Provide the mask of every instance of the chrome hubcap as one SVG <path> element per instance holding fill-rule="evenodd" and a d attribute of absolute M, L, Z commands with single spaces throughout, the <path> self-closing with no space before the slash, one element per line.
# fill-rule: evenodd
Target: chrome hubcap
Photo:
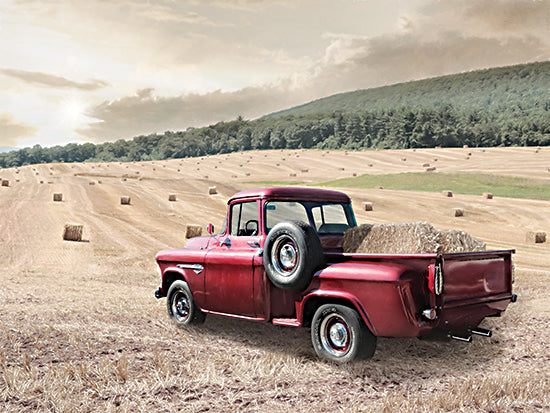
<path fill-rule="evenodd" d="M 271 261 L 277 272 L 283 276 L 290 276 L 294 271 L 298 262 L 298 255 L 299 253 L 294 241 L 289 235 L 285 235 L 278 238 L 275 242 L 271 251 Z"/>
<path fill-rule="evenodd" d="M 294 247 L 291 245 L 287 244 L 282 247 L 280 254 L 280 261 L 284 268 L 293 268 L 296 262 L 296 251 Z"/>
<path fill-rule="evenodd" d="M 343 347 L 346 343 L 348 339 L 348 335 L 346 327 L 340 323 L 336 323 L 330 327 L 329 335 L 332 342 L 336 347 Z"/>
<path fill-rule="evenodd" d="M 345 355 L 349 350 L 352 338 L 351 333 L 347 324 L 342 317 L 336 314 L 331 314 L 322 321 L 320 328 L 321 343 L 326 351 L 334 356 L 340 357 Z"/>

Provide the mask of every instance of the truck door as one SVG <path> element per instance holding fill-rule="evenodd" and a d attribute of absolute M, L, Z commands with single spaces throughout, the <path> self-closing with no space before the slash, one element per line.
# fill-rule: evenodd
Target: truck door
<path fill-rule="evenodd" d="M 259 201 L 233 203 L 229 210 L 228 224 L 224 234 L 220 234 L 211 242 L 205 258 L 206 274 L 206 281 L 205 285 L 207 308 L 215 312 L 252 317 L 256 316 L 254 308 L 254 258 L 259 252 L 261 239 L 259 218 Z"/>

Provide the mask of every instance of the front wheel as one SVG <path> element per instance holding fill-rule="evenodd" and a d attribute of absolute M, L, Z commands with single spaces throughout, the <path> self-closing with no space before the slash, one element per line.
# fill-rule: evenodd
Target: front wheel
<path fill-rule="evenodd" d="M 181 326 L 204 323 L 206 315 L 195 304 L 192 295 L 186 282 L 179 280 L 173 282 L 168 291 L 167 298 L 167 309 L 169 317 L 177 324 Z"/>
<path fill-rule="evenodd" d="M 313 318 L 311 330 L 311 337 L 313 346 L 318 356 L 327 360 L 339 363 L 346 363 L 355 360 L 371 358 L 374 354 L 377 340 L 376 338 L 365 325 L 356 310 L 342 305 L 334 304 L 325 304 L 318 308 Z"/>

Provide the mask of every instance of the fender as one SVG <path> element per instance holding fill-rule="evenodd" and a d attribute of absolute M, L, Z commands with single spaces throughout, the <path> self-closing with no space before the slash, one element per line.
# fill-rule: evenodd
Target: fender
<path fill-rule="evenodd" d="M 372 333 L 376 335 L 376 331 L 364 307 L 356 296 L 346 291 L 328 291 L 317 289 L 306 295 L 297 306 L 297 317 L 301 325 L 304 325 L 304 310 L 311 301 L 312 300 L 319 299 L 321 303 L 340 302 L 348 302 L 358 311 L 365 324 Z M 317 308 L 319 305 L 315 305 Z"/>

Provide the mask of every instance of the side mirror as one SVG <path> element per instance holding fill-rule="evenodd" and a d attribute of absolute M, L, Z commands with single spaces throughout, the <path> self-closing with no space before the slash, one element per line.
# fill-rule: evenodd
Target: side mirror
<path fill-rule="evenodd" d="M 210 224 L 207 225 L 207 230 L 208 234 L 213 235 L 214 231 L 214 225 L 210 223 Z"/>

